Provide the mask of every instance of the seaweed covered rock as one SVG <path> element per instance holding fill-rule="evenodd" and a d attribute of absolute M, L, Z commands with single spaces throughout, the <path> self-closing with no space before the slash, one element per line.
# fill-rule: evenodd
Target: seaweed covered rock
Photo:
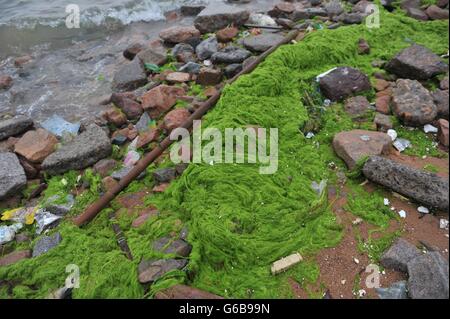
<path fill-rule="evenodd" d="M 448 71 L 448 65 L 442 61 L 440 57 L 424 46 L 413 44 L 413 45 L 403 50 L 399 53 L 391 60 L 390 60 L 386 66 L 386 70 L 397 75 L 398 76 L 404 78 L 419 80 L 426 80 L 434 76 Z"/>
<path fill-rule="evenodd" d="M 162 237 L 154 242 L 152 246 L 153 250 L 164 253 L 165 254 L 174 254 L 178 256 L 184 257 L 188 257 L 192 249 L 191 245 L 188 244 L 188 243 L 181 239 L 173 240 L 172 242 L 171 238 L 167 237 Z"/>
<path fill-rule="evenodd" d="M 113 91 L 130 91 L 139 88 L 147 83 L 147 78 L 145 70 L 143 65 L 140 59 L 132 59 L 134 60 L 122 66 L 114 75 L 112 86 Z"/>
<path fill-rule="evenodd" d="M 351 131 L 341 132 L 335 135 L 333 142 L 333 147 L 337 155 L 345 161 L 349 169 L 353 169 L 359 160 L 367 156 L 384 154 L 389 151 L 392 141 L 390 137 L 386 133 L 362 130 L 353 130 Z"/>
<path fill-rule="evenodd" d="M 448 212 L 449 206 L 449 199 L 448 195 L 449 189 L 449 182 L 433 173 L 416 169 L 383 157 L 377 156 L 371 156 L 364 165 L 362 170 L 365 177 L 371 181 L 384 186 L 402 195 L 412 199 L 428 207 L 434 207 Z"/>
<path fill-rule="evenodd" d="M 425 88 L 416 80 L 400 79 L 396 81 L 396 85 L 393 89 L 392 106 L 393 111 L 398 118 L 405 124 L 411 126 L 420 126 L 431 122 L 437 117 L 437 108 L 429 91 Z"/>
<path fill-rule="evenodd" d="M 42 164 L 42 169 L 51 174 L 60 174 L 75 169 L 82 169 L 92 165 L 111 154 L 112 148 L 108 135 L 101 128 L 96 125 L 91 125 L 82 133 L 72 141 L 63 146 L 46 158 Z"/>
<path fill-rule="evenodd" d="M 62 240 L 62 235 L 58 232 L 50 236 L 46 235 L 37 240 L 33 248 L 32 258 L 33 257 L 37 257 L 41 255 L 46 253 L 60 244 Z"/>
<path fill-rule="evenodd" d="M 203 10 L 198 15 L 194 22 L 195 26 L 201 33 L 205 33 L 214 32 L 224 28 L 230 25 L 234 25 L 235 27 L 239 27 L 246 23 L 250 16 L 250 14 L 247 10 L 236 7 L 223 4 L 214 3 L 208 6 Z"/>
<path fill-rule="evenodd" d="M 4 120 L 0 120 L 0 141 L 8 138 L 9 137 L 22 133 L 28 129 L 33 125 L 33 122 L 31 118 L 24 116 L 17 116 L 12 118 Z"/>
<path fill-rule="evenodd" d="M 338 67 L 320 77 L 319 82 L 320 88 L 325 97 L 333 101 L 337 101 L 357 93 L 367 91 L 371 89 L 371 85 L 367 76 L 357 69 L 350 67 Z"/>
<path fill-rule="evenodd" d="M 17 157 L 14 153 L 4 152 L 0 152 L 0 200 L 2 200 L 8 196 L 13 194 L 19 190 L 26 185 L 27 179 L 24 170 L 19 161 Z"/>
<path fill-rule="evenodd" d="M 181 259 L 163 259 L 154 261 L 152 260 L 147 261 L 143 260 L 139 265 L 138 270 L 139 275 L 138 276 L 139 282 L 143 284 L 151 283 L 157 280 L 163 276 L 167 273 L 173 270 L 180 270 L 184 268 L 187 264 L 187 260 Z"/>
<path fill-rule="evenodd" d="M 161 291 L 157 292 L 154 299 L 223 299 L 223 297 L 192 287 L 187 286 L 183 285 L 176 285 L 171 287 L 170 287 Z"/>
<path fill-rule="evenodd" d="M 405 240 L 399 237 L 388 250 L 384 252 L 380 260 L 381 264 L 388 269 L 392 269 L 403 272 L 407 272 L 407 266 L 408 262 L 417 257 L 421 256 L 421 252 L 416 247 Z"/>
<path fill-rule="evenodd" d="M 428 252 L 428 253 L 413 259 L 407 264 L 407 269 L 409 276 L 407 287 L 410 298 L 415 299 L 449 299 L 449 267 L 448 262 L 439 252 Z"/>

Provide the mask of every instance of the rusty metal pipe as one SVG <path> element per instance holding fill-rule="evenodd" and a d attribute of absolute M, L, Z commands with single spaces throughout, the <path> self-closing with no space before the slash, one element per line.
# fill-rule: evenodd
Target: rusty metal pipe
<path fill-rule="evenodd" d="M 124 189 L 133 181 L 169 147 L 174 141 L 168 136 L 157 146 L 150 152 L 145 155 L 126 176 L 119 181 L 117 185 L 107 192 L 99 199 L 88 207 L 83 213 L 73 219 L 73 221 L 77 226 L 81 226 L 87 223 L 97 216 L 98 213 L 104 208 Z M 230 84 L 237 80 L 240 76 L 251 72 L 269 55 L 275 51 L 280 46 L 289 43 L 298 35 L 299 31 L 297 30 L 293 30 L 287 34 L 285 38 L 276 45 L 271 48 L 258 57 L 254 61 L 226 83 Z M 222 92 L 222 88 L 218 92 L 211 97 L 186 120 L 181 127 L 188 129 L 192 127 L 194 121 L 202 118 L 218 101 Z"/>

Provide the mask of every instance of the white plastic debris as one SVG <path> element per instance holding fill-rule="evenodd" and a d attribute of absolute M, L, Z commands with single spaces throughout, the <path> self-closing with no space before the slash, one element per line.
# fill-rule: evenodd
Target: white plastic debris
<path fill-rule="evenodd" d="M 136 151 L 137 149 L 137 145 L 139 138 L 139 136 L 137 137 L 128 145 L 127 149 L 128 153 L 130 151 Z"/>
<path fill-rule="evenodd" d="M 204 60 L 203 63 L 206 67 L 208 67 L 212 65 L 212 61 L 210 60 Z"/>
<path fill-rule="evenodd" d="M 346 284 L 346 280 L 344 278 L 342 281 L 341 279 L 341 284 L 344 285 Z"/>
<path fill-rule="evenodd" d="M 327 185 L 327 180 L 322 180 L 320 181 L 322 182 L 318 183 L 315 181 L 314 180 L 311 184 L 311 187 L 316 191 L 319 196 L 320 196 L 324 193 L 323 192 Z"/>
<path fill-rule="evenodd" d="M 423 129 L 425 133 L 436 133 L 438 132 L 438 128 L 432 125 L 428 124 L 426 124 Z"/>
<path fill-rule="evenodd" d="M 0 244 L 4 244 L 9 242 L 13 240 L 14 239 L 16 234 L 19 230 L 23 228 L 23 224 L 19 223 L 14 224 L 9 226 L 0 226 Z"/>
<path fill-rule="evenodd" d="M 124 160 L 124 166 L 129 167 L 131 167 L 135 165 L 140 159 L 140 154 L 136 151 L 129 151 L 126 156 Z"/>
<path fill-rule="evenodd" d="M 303 260 L 302 256 L 298 253 L 296 253 L 289 256 L 283 258 L 273 263 L 271 269 L 272 274 L 275 275 L 285 271 L 295 265 L 299 263 Z"/>
<path fill-rule="evenodd" d="M 384 198 L 384 204 L 385 206 L 389 206 L 390 204 L 390 202 L 388 198 Z"/>
<path fill-rule="evenodd" d="M 353 259 L 356 264 L 359 264 L 360 263 L 359 259 L 355 258 Z"/>
<path fill-rule="evenodd" d="M 361 140 L 366 142 L 369 141 L 370 141 L 370 137 L 367 135 L 361 135 L 360 138 Z"/>
<path fill-rule="evenodd" d="M 417 209 L 417 211 L 423 214 L 428 214 L 430 212 L 429 209 L 423 206 L 419 206 Z"/>
<path fill-rule="evenodd" d="M 440 229 L 448 229 L 449 227 L 449 221 L 446 219 L 440 219 Z"/>
<path fill-rule="evenodd" d="M 352 222 L 353 225 L 358 225 L 362 223 L 364 221 L 362 219 L 358 217 L 359 218 L 357 218 L 353 221 Z"/>
<path fill-rule="evenodd" d="M 312 132 L 308 132 L 305 137 L 308 139 L 310 139 L 316 135 Z"/>
<path fill-rule="evenodd" d="M 366 296 L 367 292 L 363 289 L 360 289 L 358 292 L 358 296 L 361 297 L 362 297 Z"/>
<path fill-rule="evenodd" d="M 396 140 L 398 135 L 396 131 L 393 129 L 388 129 L 387 132 L 388 136 L 390 137 L 392 141 L 395 141 Z"/>
<path fill-rule="evenodd" d="M 333 68 L 323 73 L 318 75 L 316 78 L 316 82 L 318 82 L 321 80 L 319 79 L 327 75 L 336 69 L 338 68 L 336 67 Z"/>
<path fill-rule="evenodd" d="M 41 234 L 46 228 L 58 220 L 62 218 L 61 216 L 58 216 L 41 209 L 39 209 L 35 216 L 36 223 L 37 225 L 36 232 L 37 234 Z"/>
<path fill-rule="evenodd" d="M 326 107 L 330 106 L 331 104 L 331 100 L 330 99 L 326 99 L 323 101 L 323 105 Z"/>
<path fill-rule="evenodd" d="M 394 141 L 393 146 L 400 152 L 402 152 L 407 148 L 411 146 L 411 142 L 409 140 L 401 138 L 399 138 Z"/>
<path fill-rule="evenodd" d="M 402 210 L 401 209 L 398 213 L 401 218 L 406 218 L 406 211 Z"/>

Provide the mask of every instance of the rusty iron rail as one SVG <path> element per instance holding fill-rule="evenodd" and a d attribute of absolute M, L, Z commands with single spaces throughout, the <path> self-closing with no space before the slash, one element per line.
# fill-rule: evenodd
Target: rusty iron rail
<path fill-rule="evenodd" d="M 133 181 L 171 145 L 174 141 L 168 136 L 151 151 L 145 155 L 125 177 L 120 180 L 116 186 L 111 189 L 95 202 L 88 207 L 83 213 L 75 217 L 73 221 L 77 226 L 81 226 L 87 223 L 96 217 L 99 212 L 103 209 L 124 189 Z M 259 56 L 239 73 L 231 79 L 225 82 L 226 84 L 230 84 L 236 81 L 241 76 L 251 72 L 263 61 L 280 46 L 289 43 L 297 37 L 299 30 L 293 30 L 288 33 L 283 40 L 276 45 L 269 49 Z M 206 101 L 185 121 L 181 127 L 187 129 L 191 128 L 194 120 L 199 120 L 212 108 L 213 108 L 220 98 L 223 89 L 221 89 Z"/>

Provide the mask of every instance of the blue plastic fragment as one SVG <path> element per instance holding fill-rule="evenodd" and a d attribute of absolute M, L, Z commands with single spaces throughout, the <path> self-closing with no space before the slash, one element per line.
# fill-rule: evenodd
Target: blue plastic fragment
<path fill-rule="evenodd" d="M 80 123 L 72 123 L 68 122 L 61 117 L 57 115 L 53 115 L 53 116 L 42 123 L 41 126 L 45 129 L 58 137 L 62 137 L 64 132 L 67 132 L 73 135 L 77 135 L 80 128 Z"/>

